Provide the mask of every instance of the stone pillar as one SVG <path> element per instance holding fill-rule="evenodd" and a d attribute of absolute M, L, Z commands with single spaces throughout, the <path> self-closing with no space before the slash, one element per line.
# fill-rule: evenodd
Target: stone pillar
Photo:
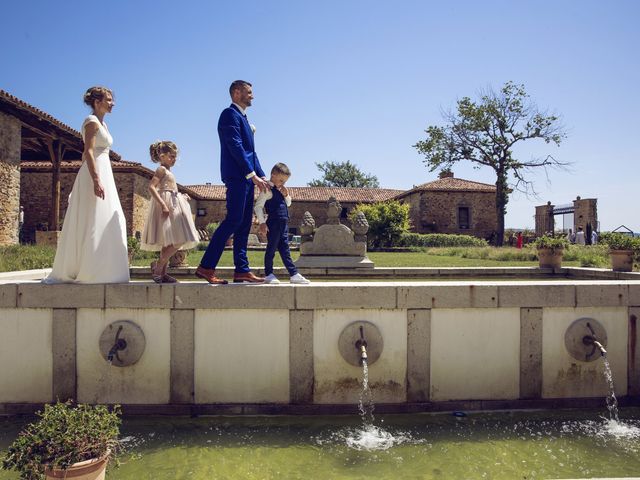
<path fill-rule="evenodd" d="M 536 236 L 541 236 L 550 231 L 553 232 L 554 230 L 554 222 L 553 213 L 554 205 L 552 205 L 550 201 L 546 203 L 548 204 L 540 206 L 536 206 L 535 225 L 535 232 Z"/>
<path fill-rule="evenodd" d="M 581 226 L 586 233 L 587 230 L 587 225 L 590 224 L 592 229 L 598 229 L 597 216 L 597 199 L 582 199 L 578 196 L 573 202 L 575 211 L 574 214 L 574 231 L 577 231 L 577 228 Z"/>
<path fill-rule="evenodd" d="M 20 170 L 21 148 L 21 122 L 14 117 L 0 112 L 0 245 L 10 245 L 18 243 L 18 219 L 20 199 Z"/>

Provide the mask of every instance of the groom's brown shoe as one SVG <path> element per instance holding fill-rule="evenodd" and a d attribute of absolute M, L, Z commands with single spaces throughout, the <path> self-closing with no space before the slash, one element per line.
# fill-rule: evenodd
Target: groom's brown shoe
<path fill-rule="evenodd" d="M 236 283 L 264 283 L 264 277 L 257 276 L 250 271 L 248 272 L 239 272 L 234 273 L 233 282 Z"/>
<path fill-rule="evenodd" d="M 221 279 L 215 275 L 215 269 L 208 269 L 201 266 L 198 266 L 195 272 L 195 276 L 196 276 L 205 280 L 211 284 L 228 284 L 227 280 Z"/>

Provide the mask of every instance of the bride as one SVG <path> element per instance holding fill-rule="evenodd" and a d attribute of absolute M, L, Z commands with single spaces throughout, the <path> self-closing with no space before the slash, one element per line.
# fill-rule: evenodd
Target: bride
<path fill-rule="evenodd" d="M 92 109 L 92 113 L 84 120 L 81 130 L 84 143 L 83 162 L 78 172 L 71 192 L 51 274 L 42 281 L 46 283 L 117 283 L 129 281 L 129 272 L 126 235 L 126 224 L 117 191 L 109 157 L 109 150 L 113 141 L 104 119 L 106 113 L 111 113 L 114 103 L 112 91 L 105 87 L 90 87 L 84 95 L 84 102 Z"/>

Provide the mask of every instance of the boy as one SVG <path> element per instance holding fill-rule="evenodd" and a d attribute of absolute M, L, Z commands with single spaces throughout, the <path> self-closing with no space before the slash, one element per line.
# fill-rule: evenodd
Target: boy
<path fill-rule="evenodd" d="M 288 208 L 292 203 L 287 189 L 284 185 L 291 175 L 289 168 L 284 163 L 277 163 L 272 169 L 269 183 L 270 189 L 260 193 L 256 201 L 254 210 L 258 219 L 260 234 L 267 235 L 268 240 L 264 262 L 266 275 L 264 283 L 280 284 L 273 272 L 273 262 L 275 251 L 279 251 L 282 260 L 290 276 L 290 282 L 294 284 L 307 284 L 311 282 L 301 275 L 297 270 L 291 258 L 288 240 Z M 265 220 L 265 210 L 267 215 Z"/>

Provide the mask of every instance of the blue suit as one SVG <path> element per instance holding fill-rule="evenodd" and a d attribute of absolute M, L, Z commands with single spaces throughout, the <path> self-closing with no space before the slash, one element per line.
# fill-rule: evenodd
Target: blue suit
<path fill-rule="evenodd" d="M 247 255 L 247 243 L 253 217 L 254 193 L 254 185 L 251 179 L 246 179 L 246 175 L 253 171 L 260 177 L 265 177 L 257 155 L 255 149 L 253 133 L 247 119 L 233 103 L 221 113 L 218 124 L 218 131 L 221 148 L 221 161 L 220 166 L 222 180 L 226 187 L 226 204 L 227 212 L 226 216 L 214 233 L 200 264 L 204 268 L 215 269 L 224 249 L 227 240 L 233 234 L 234 238 L 233 245 L 235 272 L 241 273 L 250 271 Z"/>

